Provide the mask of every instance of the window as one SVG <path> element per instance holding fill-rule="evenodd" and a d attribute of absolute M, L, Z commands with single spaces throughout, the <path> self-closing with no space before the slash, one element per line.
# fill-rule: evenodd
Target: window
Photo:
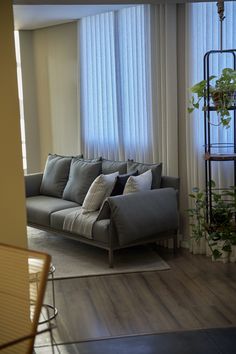
<path fill-rule="evenodd" d="M 20 123 L 21 133 L 22 149 L 23 167 L 25 174 L 27 170 L 26 150 L 25 129 L 24 112 L 23 95 L 22 78 L 21 63 L 20 50 L 19 33 L 18 31 L 14 31 L 15 43 L 16 58 L 17 72 L 18 93 L 19 102 L 20 114 Z"/>
<path fill-rule="evenodd" d="M 150 66 L 150 8 L 147 4 L 123 9 L 115 12 L 109 12 L 81 19 L 80 34 L 81 76 L 81 109 L 82 131 L 83 150 L 86 156 L 90 157 L 102 155 L 108 158 L 122 159 L 133 158 L 140 161 L 149 161 L 151 154 L 150 142 L 152 135 L 150 92 L 151 71 Z"/>

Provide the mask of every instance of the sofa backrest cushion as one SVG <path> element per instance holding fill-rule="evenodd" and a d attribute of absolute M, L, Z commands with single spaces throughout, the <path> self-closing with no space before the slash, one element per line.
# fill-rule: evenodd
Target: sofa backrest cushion
<path fill-rule="evenodd" d="M 83 158 L 83 161 L 88 162 L 97 162 L 102 161 L 102 157 L 100 157 L 102 156 L 90 159 Z"/>
<path fill-rule="evenodd" d="M 73 158 L 71 162 L 70 172 L 69 174 L 69 178 L 63 193 L 63 199 L 64 199 L 76 202 L 81 206 L 87 193 L 92 183 L 97 176 L 101 174 L 101 167 L 102 163 L 101 161 L 93 162 L 88 162 L 77 158 Z"/>
<path fill-rule="evenodd" d="M 84 212 L 90 212 L 98 210 L 102 205 L 102 204 L 107 197 L 110 196 L 115 184 L 117 176 L 118 176 L 118 172 L 113 172 L 115 173 L 105 175 L 103 174 L 99 175 L 94 181 L 90 187 L 85 198 L 83 203 L 82 206 Z"/>
<path fill-rule="evenodd" d="M 127 181 L 124 189 L 123 194 L 135 193 L 136 192 L 146 191 L 151 189 L 152 181 L 152 171 L 150 170 L 147 171 L 137 176 L 130 176 Z"/>
<path fill-rule="evenodd" d="M 118 171 L 120 175 L 121 174 L 126 174 L 127 172 L 127 162 L 125 161 L 116 161 L 104 159 L 102 159 L 102 174 L 110 174 Z"/>
<path fill-rule="evenodd" d="M 72 157 L 68 157 L 64 156 L 49 154 L 46 163 L 44 171 L 41 185 L 40 190 L 40 194 L 45 195 L 61 198 L 68 179 L 71 161 L 72 161 Z"/>
<path fill-rule="evenodd" d="M 134 171 L 136 172 L 124 174 L 122 175 L 118 175 L 116 181 L 115 185 L 112 191 L 111 196 L 122 195 L 127 181 L 130 176 L 136 176 L 138 175 L 138 171 Z"/>
<path fill-rule="evenodd" d="M 150 188 L 155 189 L 160 188 L 161 182 L 162 167 L 162 163 L 154 164 L 141 163 L 135 162 L 131 160 L 128 160 L 127 165 L 127 171 L 128 173 L 133 172 L 137 170 L 139 174 L 141 174 L 145 172 L 150 169 L 151 169 L 152 173 L 152 187 Z"/>

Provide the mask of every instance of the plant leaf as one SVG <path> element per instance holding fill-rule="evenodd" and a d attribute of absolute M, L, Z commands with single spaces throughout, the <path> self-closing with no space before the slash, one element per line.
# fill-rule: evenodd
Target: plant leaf
<path fill-rule="evenodd" d="M 219 259 L 221 257 L 222 253 L 223 252 L 218 251 L 220 250 L 214 249 L 212 253 L 212 254 L 214 258 L 215 259 Z"/>
<path fill-rule="evenodd" d="M 188 107 L 188 113 L 192 113 L 194 110 L 194 108 Z"/>

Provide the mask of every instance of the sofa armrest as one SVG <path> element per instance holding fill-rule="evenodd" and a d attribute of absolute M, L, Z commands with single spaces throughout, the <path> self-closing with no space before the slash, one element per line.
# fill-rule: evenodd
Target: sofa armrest
<path fill-rule="evenodd" d="M 43 175 L 44 174 L 40 172 L 40 173 L 25 175 L 25 185 L 26 197 L 28 197 L 35 196 L 40 194 L 40 188 Z"/>
<path fill-rule="evenodd" d="M 149 191 L 141 192 L 118 196 L 110 197 L 107 200 L 109 204 L 111 212 L 111 220 L 115 227 L 120 245 L 125 245 L 146 237 L 151 237 L 163 232 L 174 231 L 178 230 L 178 218 L 177 195 L 176 191 L 172 188 L 164 188 L 160 189 L 156 189 Z"/>
<path fill-rule="evenodd" d="M 180 179 L 179 177 L 163 176 L 161 178 L 161 183 L 160 187 L 163 188 L 174 188 L 175 190 L 179 190 L 180 186 Z"/>

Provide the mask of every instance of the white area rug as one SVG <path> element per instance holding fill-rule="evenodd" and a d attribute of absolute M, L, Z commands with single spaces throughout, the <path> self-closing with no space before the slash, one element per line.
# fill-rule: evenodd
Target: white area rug
<path fill-rule="evenodd" d="M 55 278 L 62 277 L 73 277 L 99 275 L 122 273 L 166 270 L 170 269 L 169 265 L 153 250 L 151 246 L 145 245 L 114 251 L 114 268 L 109 268 L 108 261 L 108 251 L 92 246 L 84 244 L 62 236 L 28 227 L 28 245 L 29 249 L 45 252 L 52 256 L 52 261 L 56 268 Z"/>

